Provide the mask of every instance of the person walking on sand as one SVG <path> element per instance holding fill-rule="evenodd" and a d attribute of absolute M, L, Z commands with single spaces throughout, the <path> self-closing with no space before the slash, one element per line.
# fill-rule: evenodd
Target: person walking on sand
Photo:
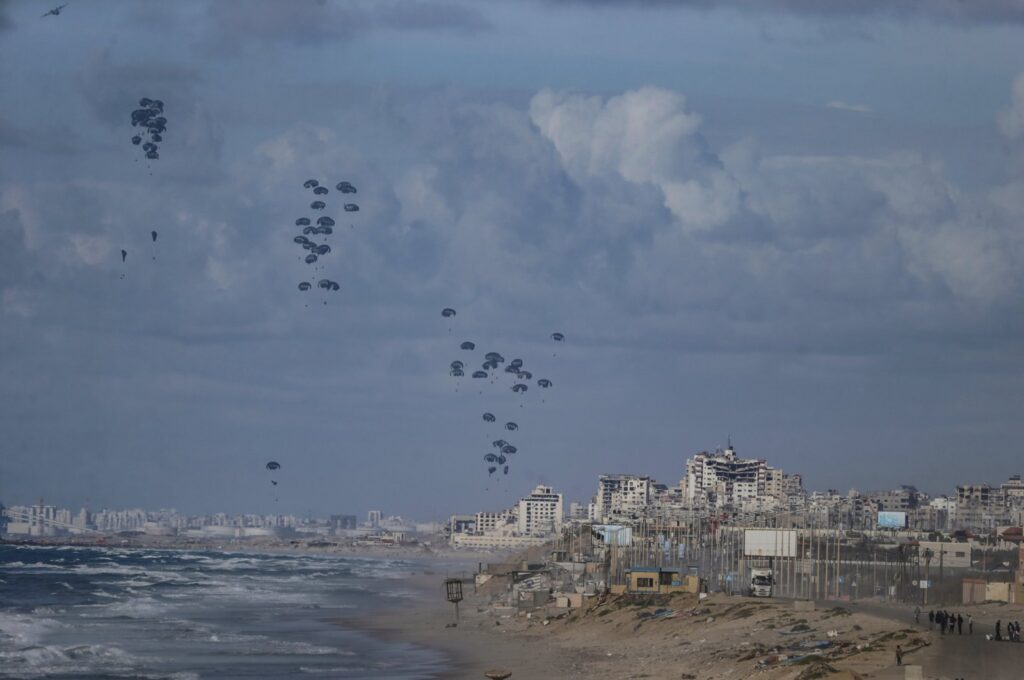
<path fill-rule="evenodd" d="M 941 610 L 939 610 L 936 615 L 936 622 L 939 626 L 941 635 L 945 635 L 946 620 L 944 612 Z"/>
<path fill-rule="evenodd" d="M 964 621 L 962 615 L 958 614 L 956 618 L 957 628 L 958 635 L 962 635 L 962 630 Z"/>
<path fill-rule="evenodd" d="M 997 620 L 995 627 L 995 641 L 1001 641 L 1001 620 Z"/>
<path fill-rule="evenodd" d="M 903 651 L 900 645 L 897 645 L 895 651 L 896 658 L 896 662 L 897 666 L 902 666 L 903 655 Z"/>
<path fill-rule="evenodd" d="M 973 634 L 973 616 L 969 614 L 968 617 L 969 634 Z"/>
<path fill-rule="evenodd" d="M 953 635 L 956 621 L 956 616 L 952 613 L 948 613 L 949 629 L 949 634 Z"/>
<path fill-rule="evenodd" d="M 928 614 L 929 625 L 929 629 L 932 630 L 934 626 L 936 616 L 934 610 L 930 610 Z"/>

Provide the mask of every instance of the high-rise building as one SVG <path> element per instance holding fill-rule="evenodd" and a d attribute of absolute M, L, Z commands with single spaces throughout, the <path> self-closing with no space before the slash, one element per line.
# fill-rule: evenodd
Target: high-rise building
<path fill-rule="evenodd" d="M 517 530 L 520 535 L 537 536 L 560 532 L 563 520 L 563 505 L 562 494 L 555 494 L 551 487 L 539 485 L 534 489 L 532 493 L 519 501 L 517 508 Z"/>
<path fill-rule="evenodd" d="M 687 460 L 685 477 L 680 482 L 683 498 L 692 503 L 712 503 L 718 505 L 741 505 L 744 501 L 767 495 L 770 470 L 772 474 L 772 491 L 778 493 L 785 488 L 781 472 L 769 467 L 764 459 L 744 459 L 737 456 L 731 444 L 724 450 L 713 453 L 702 452 Z M 776 481 L 776 471 L 779 476 Z"/>
<path fill-rule="evenodd" d="M 367 517 L 367 524 L 372 528 L 378 528 L 380 524 L 383 517 L 382 511 L 378 510 L 369 510 Z"/>

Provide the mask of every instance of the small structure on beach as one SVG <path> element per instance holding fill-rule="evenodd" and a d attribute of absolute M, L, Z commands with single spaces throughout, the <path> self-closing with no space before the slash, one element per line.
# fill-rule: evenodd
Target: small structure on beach
<path fill-rule="evenodd" d="M 648 593 L 653 594 L 684 593 L 691 593 L 695 594 L 699 592 L 699 578 L 692 574 L 683 575 L 680 569 L 673 569 L 657 567 L 636 567 L 625 571 L 627 583 L 623 586 L 612 586 L 613 593 L 616 589 L 622 588 L 621 592 L 632 594 Z"/>

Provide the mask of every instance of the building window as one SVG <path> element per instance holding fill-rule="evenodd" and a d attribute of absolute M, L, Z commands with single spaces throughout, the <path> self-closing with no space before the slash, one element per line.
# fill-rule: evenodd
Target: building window
<path fill-rule="evenodd" d="M 654 588 L 654 578 L 637 577 L 637 588 Z"/>

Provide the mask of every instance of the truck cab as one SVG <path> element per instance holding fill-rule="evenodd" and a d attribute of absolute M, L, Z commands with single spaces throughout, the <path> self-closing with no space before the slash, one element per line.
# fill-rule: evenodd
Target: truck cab
<path fill-rule="evenodd" d="M 771 597 L 773 586 L 773 573 L 771 569 L 760 569 L 756 568 L 751 570 L 750 591 L 751 596 L 760 597 Z"/>

